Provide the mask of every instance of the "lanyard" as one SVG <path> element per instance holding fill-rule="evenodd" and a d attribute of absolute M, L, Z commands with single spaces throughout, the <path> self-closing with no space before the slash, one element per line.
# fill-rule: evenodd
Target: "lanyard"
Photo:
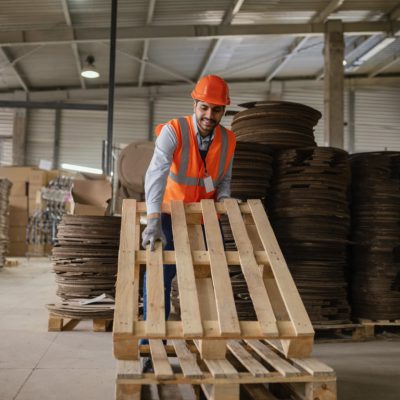
<path fill-rule="evenodd" d="M 200 148 L 199 147 L 199 152 L 204 165 L 206 175 L 208 175 L 206 163 L 206 157 L 208 153 L 209 149 L 210 146 L 212 141 L 211 136 L 210 139 L 208 142 L 207 149 L 205 150 L 200 150 Z"/>

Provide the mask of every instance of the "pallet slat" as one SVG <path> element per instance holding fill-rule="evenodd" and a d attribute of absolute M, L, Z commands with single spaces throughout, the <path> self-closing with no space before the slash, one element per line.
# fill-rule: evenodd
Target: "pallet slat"
<path fill-rule="evenodd" d="M 221 335 L 228 336 L 236 336 L 240 335 L 240 327 L 236 310 L 233 293 L 231 285 L 226 285 L 230 280 L 228 267 L 224 252 L 224 248 L 217 216 L 213 200 L 202 200 L 201 204 L 203 212 L 204 224 L 206 235 L 206 240 L 210 258 L 210 264 L 215 296 Z"/>
<path fill-rule="evenodd" d="M 155 247 L 155 251 L 151 251 L 149 246 L 147 246 L 147 265 L 146 274 L 147 304 L 146 327 L 146 335 L 149 337 L 165 337 L 166 335 L 164 288 L 163 269 L 162 250 L 162 245 L 160 242 L 156 242 Z"/>
<path fill-rule="evenodd" d="M 271 375 L 271 372 L 269 371 L 257 360 L 242 346 L 236 341 L 232 340 L 228 342 L 228 348 L 232 353 L 247 370 L 254 376 L 259 377 L 263 377 Z"/>
<path fill-rule="evenodd" d="M 260 200 L 249 200 L 248 203 L 258 231 L 261 241 L 268 256 L 270 265 L 281 295 L 294 327 L 298 335 L 305 334 L 310 334 L 313 330 L 312 325 L 300 296 L 293 279 L 291 275 L 264 209 Z"/>
<path fill-rule="evenodd" d="M 257 317 L 260 324 L 261 331 L 266 335 L 274 337 L 279 335 L 274 314 L 269 297 L 265 288 L 260 270 L 254 256 L 254 251 L 246 230 L 239 207 L 236 200 L 230 199 L 224 200 L 230 224 L 239 254 L 240 262 L 243 274 L 245 278 Z"/>
<path fill-rule="evenodd" d="M 174 348 L 184 375 L 185 377 L 198 378 L 202 378 L 203 374 L 196 361 L 196 358 L 194 354 L 192 354 L 186 346 L 185 341 L 181 340 L 174 340 L 173 343 Z"/>
<path fill-rule="evenodd" d="M 264 360 L 284 376 L 290 377 L 292 376 L 301 375 L 301 371 L 300 371 L 285 360 L 272 351 L 268 346 L 256 340 L 246 340 L 246 343 Z"/>
<path fill-rule="evenodd" d="M 163 342 L 159 340 L 150 339 L 149 342 L 150 350 L 153 363 L 154 373 L 157 378 L 161 380 L 166 380 L 174 378 L 174 374 L 170 365 L 167 354 L 164 347 Z"/>
<path fill-rule="evenodd" d="M 171 208 L 172 226 L 176 260 L 176 266 L 179 289 L 181 315 L 183 326 L 183 332 L 186 337 L 198 337 L 202 335 L 203 331 L 201 320 L 199 303 L 196 285 L 192 258 L 184 208 L 182 202 L 175 201 L 171 201 Z"/>

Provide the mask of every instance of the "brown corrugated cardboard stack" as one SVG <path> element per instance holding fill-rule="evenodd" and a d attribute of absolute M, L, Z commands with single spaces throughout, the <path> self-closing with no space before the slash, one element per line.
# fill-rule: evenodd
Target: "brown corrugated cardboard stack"
<path fill-rule="evenodd" d="M 9 236 L 8 232 L 9 222 L 9 197 L 12 184 L 9 180 L 4 178 L 0 178 L 0 267 L 4 266 L 5 262 L 5 256 L 8 252 Z"/>
<path fill-rule="evenodd" d="M 6 178 L 12 183 L 12 187 L 9 200 L 10 207 L 9 226 L 9 256 L 25 256 L 28 251 L 28 247 L 26 243 L 26 230 L 29 217 L 34 213 L 38 206 L 37 201 L 37 193 L 53 179 L 61 173 L 57 170 L 47 171 L 38 169 L 33 167 L 0 167 L 0 177 Z"/>
<path fill-rule="evenodd" d="M 29 174 L 32 169 L 31 167 L 2 167 L 0 170 L 0 176 L 8 179 L 12 184 L 12 186 L 9 201 L 9 208 L 10 212 L 9 217 L 9 256 L 24 256 L 27 250 L 27 246 L 25 240 L 26 228 L 28 220 L 28 198 Z"/>

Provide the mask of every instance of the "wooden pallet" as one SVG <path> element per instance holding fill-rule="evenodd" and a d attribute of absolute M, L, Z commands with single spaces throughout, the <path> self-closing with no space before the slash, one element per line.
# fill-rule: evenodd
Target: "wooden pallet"
<path fill-rule="evenodd" d="M 105 332 L 111 330 L 113 319 L 92 319 L 84 318 L 86 319 L 76 318 L 64 318 L 54 314 L 49 313 L 48 326 L 48 332 L 61 331 L 70 331 L 74 329 L 80 322 L 84 321 L 89 320 L 93 322 L 93 332 Z"/>
<path fill-rule="evenodd" d="M 317 324 L 319 325 L 314 324 L 313 326 L 316 333 L 315 336 L 315 342 L 318 343 L 341 342 L 347 342 L 361 340 L 362 338 L 359 334 L 359 329 L 362 328 L 362 325 L 358 323 L 346 323 L 342 324 L 325 324 L 327 325 Z"/>
<path fill-rule="evenodd" d="M 151 339 L 148 346 L 140 346 L 140 356 L 151 356 L 155 372 L 147 373 L 142 373 L 141 360 L 119 361 L 116 384 L 116 400 L 140 400 L 142 385 L 168 385 L 189 384 L 196 388 L 200 387 L 208 399 L 219 400 L 239 400 L 241 389 L 249 393 L 257 394 L 257 400 L 264 398 L 272 399 L 276 397 L 261 397 L 269 390 L 263 385 L 268 384 L 271 391 L 278 392 L 277 388 L 288 390 L 305 400 L 336 400 L 336 375 L 331 368 L 314 358 L 286 358 L 282 353 L 283 349 L 277 350 L 276 342 L 272 345 L 266 341 L 253 339 L 241 341 L 233 340 L 227 341 L 228 351 L 224 360 L 202 359 L 196 345 L 191 341 L 173 340 L 171 345 L 165 346 L 161 340 Z"/>
<path fill-rule="evenodd" d="M 358 338 L 363 339 L 370 339 L 375 337 L 375 327 L 400 327 L 400 320 L 377 320 L 363 319 L 359 319 L 360 327 L 358 328 L 356 333 Z"/>
<path fill-rule="evenodd" d="M 281 340 L 287 356 L 306 357 L 311 353 L 314 333 L 311 323 L 278 244 L 260 200 L 250 200 L 246 203 L 239 205 L 236 200 L 229 199 L 220 204 L 210 200 L 203 200 L 199 203 L 184 204 L 181 200 L 162 205 L 162 211 L 171 214 L 175 251 L 162 251 L 161 243 L 157 243 L 155 251 L 140 250 L 140 216 L 146 213 L 146 205 L 132 200 L 124 200 L 123 204 L 113 336 L 115 358 L 122 360 L 138 360 L 138 338 L 165 339 L 198 339 L 199 352 L 204 358 L 224 359 L 226 350 L 226 339 L 261 339 L 265 338 Z M 246 280 L 257 318 L 253 321 L 240 321 L 237 315 L 229 273 L 229 265 L 240 265 Z M 162 264 L 176 264 L 181 314 L 181 321 L 165 321 L 163 273 Z M 238 251 L 224 251 L 217 214 L 227 214 Z M 138 316 L 139 294 L 139 277 L 141 264 L 147 270 L 147 321 L 141 321 Z M 206 244 L 203 236 L 202 221 L 206 236 Z"/>

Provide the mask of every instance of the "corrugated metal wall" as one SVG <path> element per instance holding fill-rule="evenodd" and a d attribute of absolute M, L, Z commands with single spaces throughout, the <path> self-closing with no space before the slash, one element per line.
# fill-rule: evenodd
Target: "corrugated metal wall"
<path fill-rule="evenodd" d="M 355 152 L 374 151 L 391 150 L 400 151 L 400 91 L 397 89 L 358 89 L 355 93 Z"/>
<path fill-rule="evenodd" d="M 0 165 L 12 165 L 12 139 L 13 131 L 14 109 L 0 108 Z"/>
<path fill-rule="evenodd" d="M 39 110 L 35 109 L 29 111 L 28 116 L 27 141 L 27 152 L 26 159 L 28 165 L 37 166 L 41 159 L 52 161 L 53 157 L 54 130 L 55 120 L 55 110 Z"/>
<path fill-rule="evenodd" d="M 357 89 L 355 93 L 355 152 L 381 150 L 400 150 L 400 108 L 400 93 L 394 89 L 386 88 L 384 89 Z M 64 162 L 98 168 L 101 168 L 101 152 L 102 140 L 106 139 L 107 123 L 107 112 L 66 110 L 62 112 L 60 154 L 60 162 Z M 119 100 L 115 105 L 114 128 L 114 144 L 126 144 L 136 140 L 142 140 L 148 138 L 149 102 L 146 98 Z M 55 112 L 51 110 L 31 110 L 28 119 L 28 137 L 27 160 L 30 165 L 37 165 L 40 159 L 53 160 L 53 153 Z M 157 97 L 154 102 L 154 125 L 165 122 L 174 117 L 191 114 L 193 112 L 191 99 L 184 96 L 178 97 Z M 282 99 L 304 103 L 323 112 L 323 83 L 308 86 L 292 83 L 285 83 L 282 90 Z M 238 104 L 250 101 L 264 100 L 268 96 L 264 89 L 257 92 L 239 93 L 232 92 L 232 103 L 229 110 L 239 110 Z M 323 118 L 316 127 L 315 135 L 318 145 L 324 145 L 323 132 Z M 345 122 L 348 122 L 348 96 L 345 92 Z M 230 127 L 232 116 L 223 118 L 223 125 Z M 345 129 L 345 149 L 348 149 L 347 123 Z M 7 120 L 10 121 L 10 113 Z"/>

